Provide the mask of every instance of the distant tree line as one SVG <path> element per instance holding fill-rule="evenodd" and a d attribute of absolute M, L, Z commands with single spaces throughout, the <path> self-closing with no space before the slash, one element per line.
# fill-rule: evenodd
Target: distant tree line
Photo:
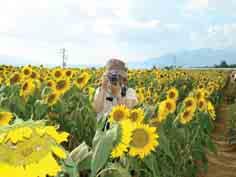
<path fill-rule="evenodd" d="M 214 65 L 215 68 L 236 68 L 236 64 L 226 64 L 228 63 L 224 60 L 222 61 L 221 62 L 219 65 Z"/>

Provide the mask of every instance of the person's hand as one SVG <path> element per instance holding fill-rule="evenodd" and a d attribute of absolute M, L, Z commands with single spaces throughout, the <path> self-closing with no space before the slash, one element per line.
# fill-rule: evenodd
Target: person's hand
<path fill-rule="evenodd" d="M 111 85 L 111 89 L 112 95 L 113 95 L 117 97 L 121 97 L 121 88 L 119 84 L 115 85 Z"/>
<path fill-rule="evenodd" d="M 102 83 L 101 87 L 104 92 L 107 92 L 109 88 L 108 87 L 109 82 L 106 76 L 104 75 L 102 79 Z"/>

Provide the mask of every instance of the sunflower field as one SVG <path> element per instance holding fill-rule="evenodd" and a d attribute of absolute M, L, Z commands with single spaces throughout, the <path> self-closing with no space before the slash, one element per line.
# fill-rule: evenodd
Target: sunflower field
<path fill-rule="evenodd" d="M 211 133 L 214 128 L 214 123 L 217 116 L 217 109 L 224 100 L 223 92 L 229 72 L 223 71 L 207 70 L 203 71 L 197 70 L 182 70 L 178 69 L 166 70 L 162 69 L 138 70 L 128 70 L 129 79 L 128 86 L 136 90 L 139 103 L 135 108 L 129 109 L 122 105 L 115 106 L 109 115 L 98 121 L 92 106 L 95 90 L 99 87 L 104 69 L 87 68 L 83 69 L 73 68 L 63 69 L 59 67 L 51 68 L 30 66 L 16 67 L 3 65 L 0 69 L 0 177 L 138 177 L 197 177 L 200 171 L 206 171 L 208 166 L 206 152 L 216 153 L 217 149 L 211 138 Z M 106 120 L 110 123 L 110 128 L 105 128 Z"/>

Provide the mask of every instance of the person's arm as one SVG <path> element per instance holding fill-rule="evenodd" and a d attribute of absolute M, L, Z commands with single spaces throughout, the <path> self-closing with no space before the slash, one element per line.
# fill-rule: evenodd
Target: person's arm
<path fill-rule="evenodd" d="M 98 89 L 98 90 L 96 94 L 95 95 L 93 103 L 93 107 L 94 109 L 97 113 L 102 112 L 102 111 L 104 108 L 104 101 L 105 93 L 103 89 L 99 88 Z"/>
<path fill-rule="evenodd" d="M 94 110 L 98 113 L 103 111 L 104 107 L 104 103 L 105 99 L 104 100 L 106 93 L 106 91 L 108 86 L 108 82 L 106 78 L 105 77 L 104 75 L 103 77 L 102 86 L 99 88 L 98 88 L 94 98 L 93 105 Z"/>

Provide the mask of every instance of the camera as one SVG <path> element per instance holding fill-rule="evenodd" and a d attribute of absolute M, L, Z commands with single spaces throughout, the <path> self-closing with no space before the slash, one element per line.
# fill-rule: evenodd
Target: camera
<path fill-rule="evenodd" d="M 124 97 L 126 96 L 127 88 L 127 86 L 122 82 L 122 78 L 119 74 L 115 72 L 110 72 L 112 73 L 109 73 L 107 77 L 108 77 L 108 79 L 111 84 L 112 85 L 117 86 L 119 83 L 121 87 L 121 96 Z"/>
<path fill-rule="evenodd" d="M 109 82 L 113 85 L 117 85 L 120 80 L 120 76 L 116 73 L 110 73 L 108 76 L 108 78 Z"/>

